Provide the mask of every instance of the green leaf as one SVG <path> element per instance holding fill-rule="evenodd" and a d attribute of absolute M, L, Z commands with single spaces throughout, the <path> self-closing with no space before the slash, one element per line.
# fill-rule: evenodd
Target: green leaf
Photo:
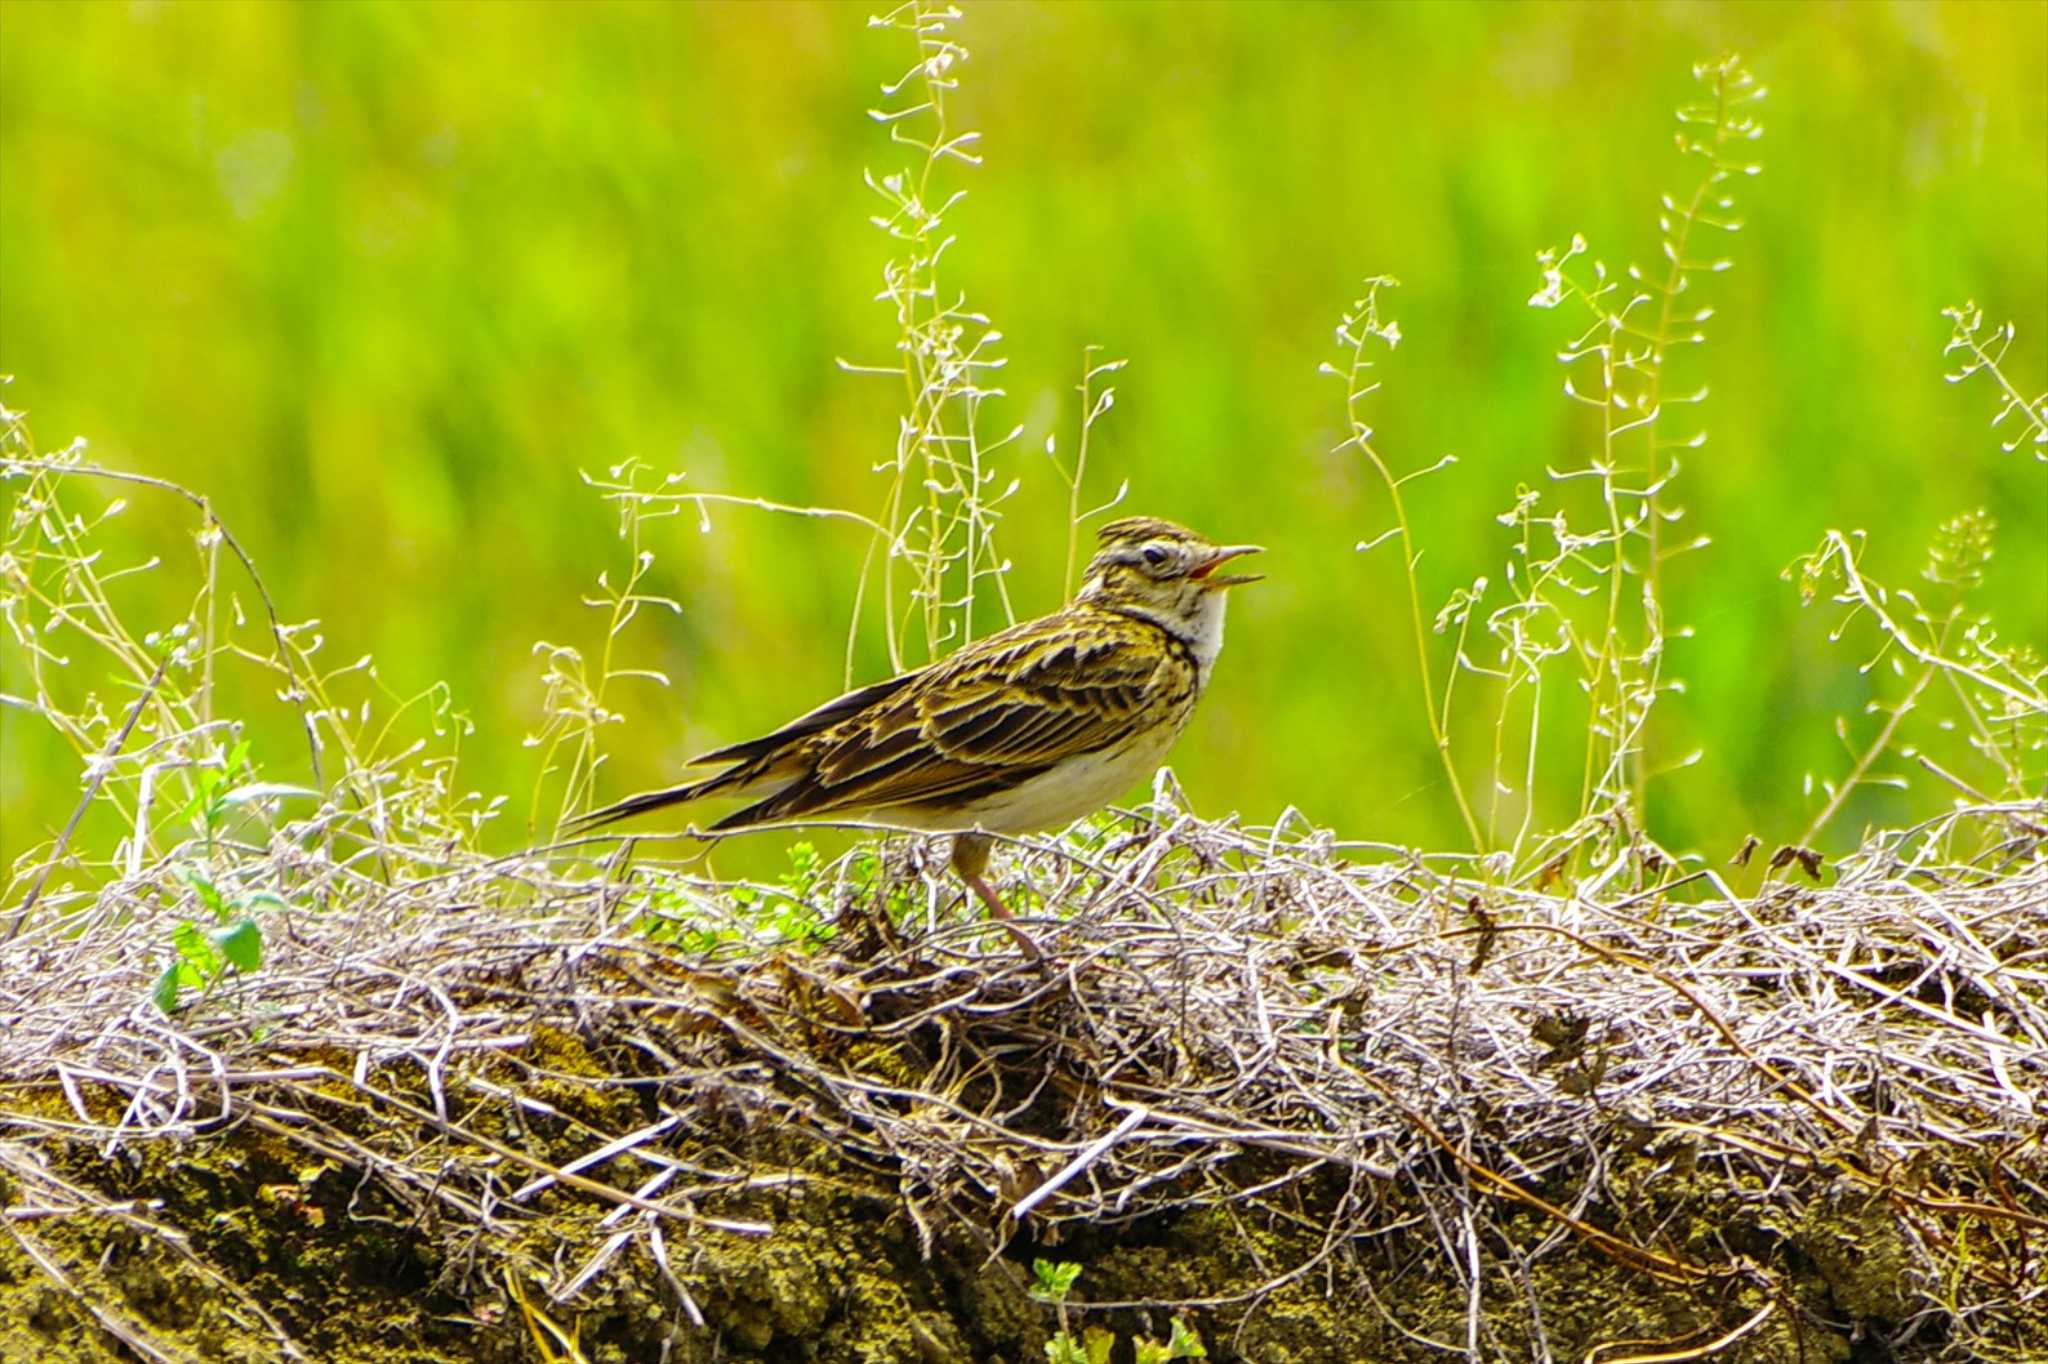
<path fill-rule="evenodd" d="M 881 859 L 871 851 L 862 850 L 854 854 L 848 865 L 848 877 L 857 889 L 864 891 L 872 889 L 882 870 Z"/>
<path fill-rule="evenodd" d="M 219 889 L 203 874 L 196 870 L 189 869 L 181 873 L 182 878 L 195 892 L 203 904 L 221 921 L 225 921 L 229 912 L 229 907 Z"/>
<path fill-rule="evenodd" d="M 1061 1330 L 1045 1345 L 1048 1364 L 1090 1364 L 1081 1346 L 1075 1342 L 1068 1332 Z"/>
<path fill-rule="evenodd" d="M 246 910 L 258 908 L 285 910 L 289 908 L 289 903 L 282 896 L 270 891 L 257 891 L 241 898 L 240 907 Z"/>
<path fill-rule="evenodd" d="M 220 789 L 225 779 L 220 772 L 208 770 L 201 773 L 199 781 L 200 790 L 195 799 L 199 814 L 209 832 L 217 826 L 221 818 L 223 810 L 220 798 Z"/>
<path fill-rule="evenodd" d="M 179 994 L 181 962 L 173 961 L 158 977 L 151 991 L 151 998 L 162 1013 L 169 1015 L 175 1011 Z"/>
<path fill-rule="evenodd" d="M 1033 1261 L 1034 1282 L 1029 1289 L 1029 1295 L 1036 1300 L 1055 1304 L 1065 1301 L 1083 1267 L 1077 1263 L 1049 1261 L 1041 1258 Z"/>
<path fill-rule="evenodd" d="M 243 973 L 252 973 L 260 968 L 262 956 L 262 940 L 261 931 L 254 919 L 246 916 L 212 935 L 213 943 L 230 964 Z"/>
<path fill-rule="evenodd" d="M 1085 1328 L 1083 1334 L 1084 1352 L 1088 1364 L 1109 1364 L 1116 1340 L 1114 1333 L 1107 1328 L 1092 1325 Z"/>
<path fill-rule="evenodd" d="M 1135 1364 L 1168 1364 L 1172 1361 L 1207 1358 L 1206 1350 L 1197 1334 L 1176 1316 L 1172 1321 L 1171 1339 L 1163 1344 L 1148 1337 L 1136 1337 L 1133 1341 Z"/>
<path fill-rule="evenodd" d="M 181 922 L 172 933 L 173 944 L 183 962 L 198 973 L 202 981 L 217 975 L 222 966 L 218 953 L 196 926 L 190 920 Z"/>

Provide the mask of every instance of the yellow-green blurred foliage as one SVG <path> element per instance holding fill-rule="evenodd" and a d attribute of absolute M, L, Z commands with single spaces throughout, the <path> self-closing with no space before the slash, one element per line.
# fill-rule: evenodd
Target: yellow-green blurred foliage
<path fill-rule="evenodd" d="M 1363 276 L 1391 272 L 1405 341 L 1378 373 L 1377 439 L 1403 468 L 1456 452 L 1458 464 L 1410 487 L 1427 609 L 1481 572 L 1498 582 L 1514 485 L 1586 458 L 1584 413 L 1562 398 L 1555 354 L 1577 322 L 1529 307 L 1536 250 L 1583 232 L 1610 263 L 1654 256 L 1656 196 L 1697 179 L 1671 150 L 1672 108 L 1691 94 L 1690 63 L 1737 49 L 1771 91 L 1731 273 L 1705 278 L 1709 443 L 1687 459 L 1673 498 L 1714 545 L 1668 568 L 1673 673 L 1689 685 L 1657 727 L 1668 758 L 1703 747 L 1699 765 L 1651 786 L 1656 830 L 1674 845 L 1726 849 L 1748 830 L 1789 837 L 1819 800 L 1801 782 L 1848 765 L 1834 717 L 1864 733 L 1873 685 L 1778 573 L 1829 526 L 1870 528 L 1877 576 L 1911 583 L 1938 521 L 1983 504 L 2003 523 L 1985 601 L 2020 639 L 2048 637 L 2048 496 L 2032 459 L 1996 452 L 1989 386 L 1942 383 L 1943 305 L 1972 297 L 2021 328 L 2009 366 L 2037 388 L 2048 360 L 2048 6 L 1853 2 L 1830 4 L 1000 4 L 971 9 L 955 124 L 983 132 L 949 273 L 1007 335 L 999 431 L 1021 421 L 1007 531 L 1021 611 L 1056 604 L 1065 497 L 1041 451 L 1050 430 L 1070 449 L 1083 344 L 1132 360 L 1093 447 L 1092 488 L 1231 540 L 1265 542 L 1270 582 L 1240 595 L 1216 685 L 1174 760 L 1198 810 L 1269 820 L 1290 803 L 1358 838 L 1461 843 L 1421 716 L 1396 558 L 1352 549 L 1388 524 L 1383 493 L 1345 453 L 1338 390 L 1314 372 Z M 445 679 L 478 728 L 465 744 L 466 784 L 521 796 L 532 786 L 541 671 L 533 640 L 592 646 L 602 624 L 578 596 L 621 556 L 611 514 L 577 478 L 634 454 L 702 489 L 874 510 L 902 387 L 838 373 L 834 357 L 887 361 L 895 330 L 875 296 L 886 251 L 860 171 L 904 161 L 864 112 L 907 63 L 902 35 L 869 33 L 855 4 L 3 3 L 0 16 L 0 363 L 46 450 L 86 434 L 98 459 L 205 490 L 266 572 L 287 618 L 319 617 L 336 664 L 371 651 L 395 694 Z M 630 662 L 668 672 L 673 688 L 624 684 L 605 793 L 661 782 L 687 753 L 762 730 L 838 686 L 863 539 L 858 528 L 730 510 L 658 524 L 651 586 L 684 609 L 642 617 Z M 194 591 L 190 508 L 133 491 L 106 566 L 162 553 L 165 566 L 122 585 L 127 610 L 174 621 Z M 3 808 L 10 854 L 64 819 L 81 764 L 9 707 Z M 304 761 L 281 706 L 251 697 L 257 757 L 283 778 Z M 1926 788 L 1861 797 L 1835 836 L 1939 802 Z M 856 672 L 884 666 L 871 629 Z"/>

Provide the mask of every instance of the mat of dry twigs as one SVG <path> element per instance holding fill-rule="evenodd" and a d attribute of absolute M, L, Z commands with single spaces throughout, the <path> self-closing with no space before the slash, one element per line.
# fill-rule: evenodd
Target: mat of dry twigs
<path fill-rule="evenodd" d="M 9 1348 L 52 1358 L 1036 1360 L 1054 1318 L 1022 1292 L 1034 1256 L 1085 1266 L 1069 1314 L 1131 1330 L 1185 1314 L 1217 1359 L 2039 1359 L 2047 1349 L 2048 874 L 2039 807 L 1982 809 L 1874 842 L 1815 881 L 1794 861 L 1742 896 L 1713 868 L 1668 867 L 1621 846 L 1595 874 L 1491 887 L 1467 865 L 1344 846 L 1311 827 L 1253 830 L 1193 818 L 1164 789 L 1153 806 L 999 856 L 1000 879 L 1050 959 L 1041 972 L 961 904 L 936 843 L 904 837 L 828 865 L 795 889 L 696 880 L 661 841 L 496 860 L 408 853 L 407 868 L 285 835 L 216 860 L 223 887 L 278 895 L 262 966 L 166 1016 L 150 999 L 171 923 L 193 915 L 192 888 L 157 867 L 65 904 L 0 953 L 0 1291 Z M 783 900 L 828 928 L 781 940 L 768 907 Z M 1942 861 L 1961 823 L 1983 832 L 1971 863 Z"/>

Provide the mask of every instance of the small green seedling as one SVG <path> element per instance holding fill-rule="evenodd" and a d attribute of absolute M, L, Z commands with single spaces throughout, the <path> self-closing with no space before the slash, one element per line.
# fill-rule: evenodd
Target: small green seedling
<path fill-rule="evenodd" d="M 809 841 L 799 841 L 787 850 L 792 870 L 781 877 L 782 885 L 787 888 L 787 900 L 774 909 L 769 921 L 779 936 L 800 950 L 813 951 L 834 936 L 834 927 L 822 920 L 811 901 L 812 894 L 824 877 L 824 860 Z"/>
<path fill-rule="evenodd" d="M 1083 1267 L 1073 1262 L 1054 1262 L 1037 1258 L 1033 1263 L 1034 1281 L 1029 1290 L 1029 1295 L 1033 1300 L 1057 1306 L 1066 1301 Z"/>
<path fill-rule="evenodd" d="M 150 993 L 153 1001 L 167 1016 L 181 1008 L 181 994 L 188 990 L 200 992 L 198 1002 L 203 1002 L 230 972 L 252 974 L 261 968 L 264 950 L 261 928 L 253 912 L 260 908 L 284 908 L 286 902 L 273 892 L 261 891 L 235 897 L 232 903 L 211 880 L 198 870 L 187 870 L 181 877 L 213 916 L 216 927 L 206 931 L 190 920 L 181 921 L 172 932 L 173 958 L 158 977 Z"/>
<path fill-rule="evenodd" d="M 1204 1359 L 1208 1357 L 1199 1335 L 1176 1316 L 1171 1322 L 1170 1339 L 1163 1344 L 1146 1337 L 1138 1337 L 1134 1342 L 1135 1364 L 1168 1364 L 1172 1361 L 1188 1359 Z"/>
<path fill-rule="evenodd" d="M 1082 1341 L 1076 1343 L 1067 1330 L 1061 1329 L 1045 1347 L 1049 1364 L 1109 1364 L 1115 1344 L 1115 1336 L 1110 1330 L 1097 1326 L 1091 1326 L 1084 1329 Z"/>
<path fill-rule="evenodd" d="M 181 813 L 182 818 L 197 820 L 209 843 L 224 821 L 230 806 L 228 795 L 236 788 L 247 765 L 249 743 L 245 740 L 233 745 L 219 767 L 208 766 L 199 768 L 194 778 L 192 795 Z"/>
<path fill-rule="evenodd" d="M 806 899 L 817 884 L 822 872 L 823 862 L 814 845 L 807 841 L 798 841 L 787 850 L 792 870 L 780 879 L 796 899 Z"/>
<path fill-rule="evenodd" d="M 1085 1327 L 1079 1340 L 1072 1335 L 1066 1320 L 1065 1304 L 1082 1269 L 1079 1263 L 1033 1260 L 1034 1280 L 1028 1291 L 1031 1299 L 1054 1306 L 1060 1312 L 1060 1327 L 1045 1347 L 1048 1364 L 1109 1364 L 1117 1341 L 1113 1332 L 1100 1326 Z M 1170 1339 L 1163 1343 L 1140 1335 L 1132 1340 L 1136 1364 L 1169 1364 L 1173 1361 L 1208 1358 L 1198 1334 L 1177 1317 L 1172 1320 Z"/>

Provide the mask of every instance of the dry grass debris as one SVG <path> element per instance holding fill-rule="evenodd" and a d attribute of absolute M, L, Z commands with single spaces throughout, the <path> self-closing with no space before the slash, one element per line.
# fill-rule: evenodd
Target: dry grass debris
<path fill-rule="evenodd" d="M 465 853 L 401 883 L 362 874 L 376 852 L 369 820 L 334 815 L 323 854 L 290 822 L 216 867 L 222 892 L 276 894 L 263 965 L 168 1018 L 149 999 L 161 944 L 194 892 L 168 865 L 151 866 L 23 932 L 0 956 L 0 1152 L 12 1242 L 141 1358 L 183 1358 L 131 1309 L 89 1293 L 47 1238 L 54 1223 L 110 1220 L 205 1267 L 234 1296 L 204 1226 L 178 1225 L 116 1178 L 82 1179 L 79 1151 L 108 1171 L 241 1129 L 352 1188 L 334 1213 L 473 1250 L 436 1290 L 472 1303 L 500 1298 L 504 1265 L 532 1297 L 525 1321 L 569 1322 L 617 1277 L 639 1278 L 698 1358 L 749 1356 L 715 1277 L 690 1268 L 702 1241 L 777 1239 L 776 1196 L 811 1181 L 885 1191 L 927 1255 L 964 1231 L 988 1254 L 1104 1251 L 1202 1213 L 1229 1219 L 1258 1269 L 1189 1301 L 1169 1291 L 1068 1304 L 1089 1313 L 1194 1308 L 1217 1358 L 1253 1358 L 1262 1307 L 1301 1283 L 1378 1319 L 1357 1325 L 1390 1349 L 1496 1358 L 1833 1357 L 1832 1341 L 1878 1336 L 1901 1358 L 2019 1358 L 2042 1347 L 2040 1247 L 2048 1222 L 2042 1095 L 2048 1093 L 2048 875 L 2040 806 L 1971 810 L 1873 844 L 1813 885 L 1797 869 L 1738 896 L 1711 870 L 1676 876 L 1617 847 L 1594 884 L 1491 888 L 1458 865 L 1352 848 L 1301 824 L 1257 831 L 1196 819 L 1164 780 L 1152 804 L 1002 861 L 1007 892 L 1042 906 L 1034 927 L 1058 968 L 1040 976 L 959 906 L 934 844 L 903 839 L 762 888 L 713 883 L 645 853 L 592 863 L 586 847 L 497 860 Z M 1604 1265 L 1683 1330 L 1626 1330 L 1631 1303 L 1567 1312 L 1550 1268 Z M 242 1296 L 282 1352 L 309 1357 L 304 1321 Z M 1456 1313 L 1401 1285 L 1427 1282 L 1463 1297 Z M 697 937 L 662 943 L 661 922 L 680 912 Z M 775 1139 L 751 1148 L 720 1136 L 733 1123 Z M 334 1201 L 302 1189 L 276 1194 L 316 1210 Z"/>

